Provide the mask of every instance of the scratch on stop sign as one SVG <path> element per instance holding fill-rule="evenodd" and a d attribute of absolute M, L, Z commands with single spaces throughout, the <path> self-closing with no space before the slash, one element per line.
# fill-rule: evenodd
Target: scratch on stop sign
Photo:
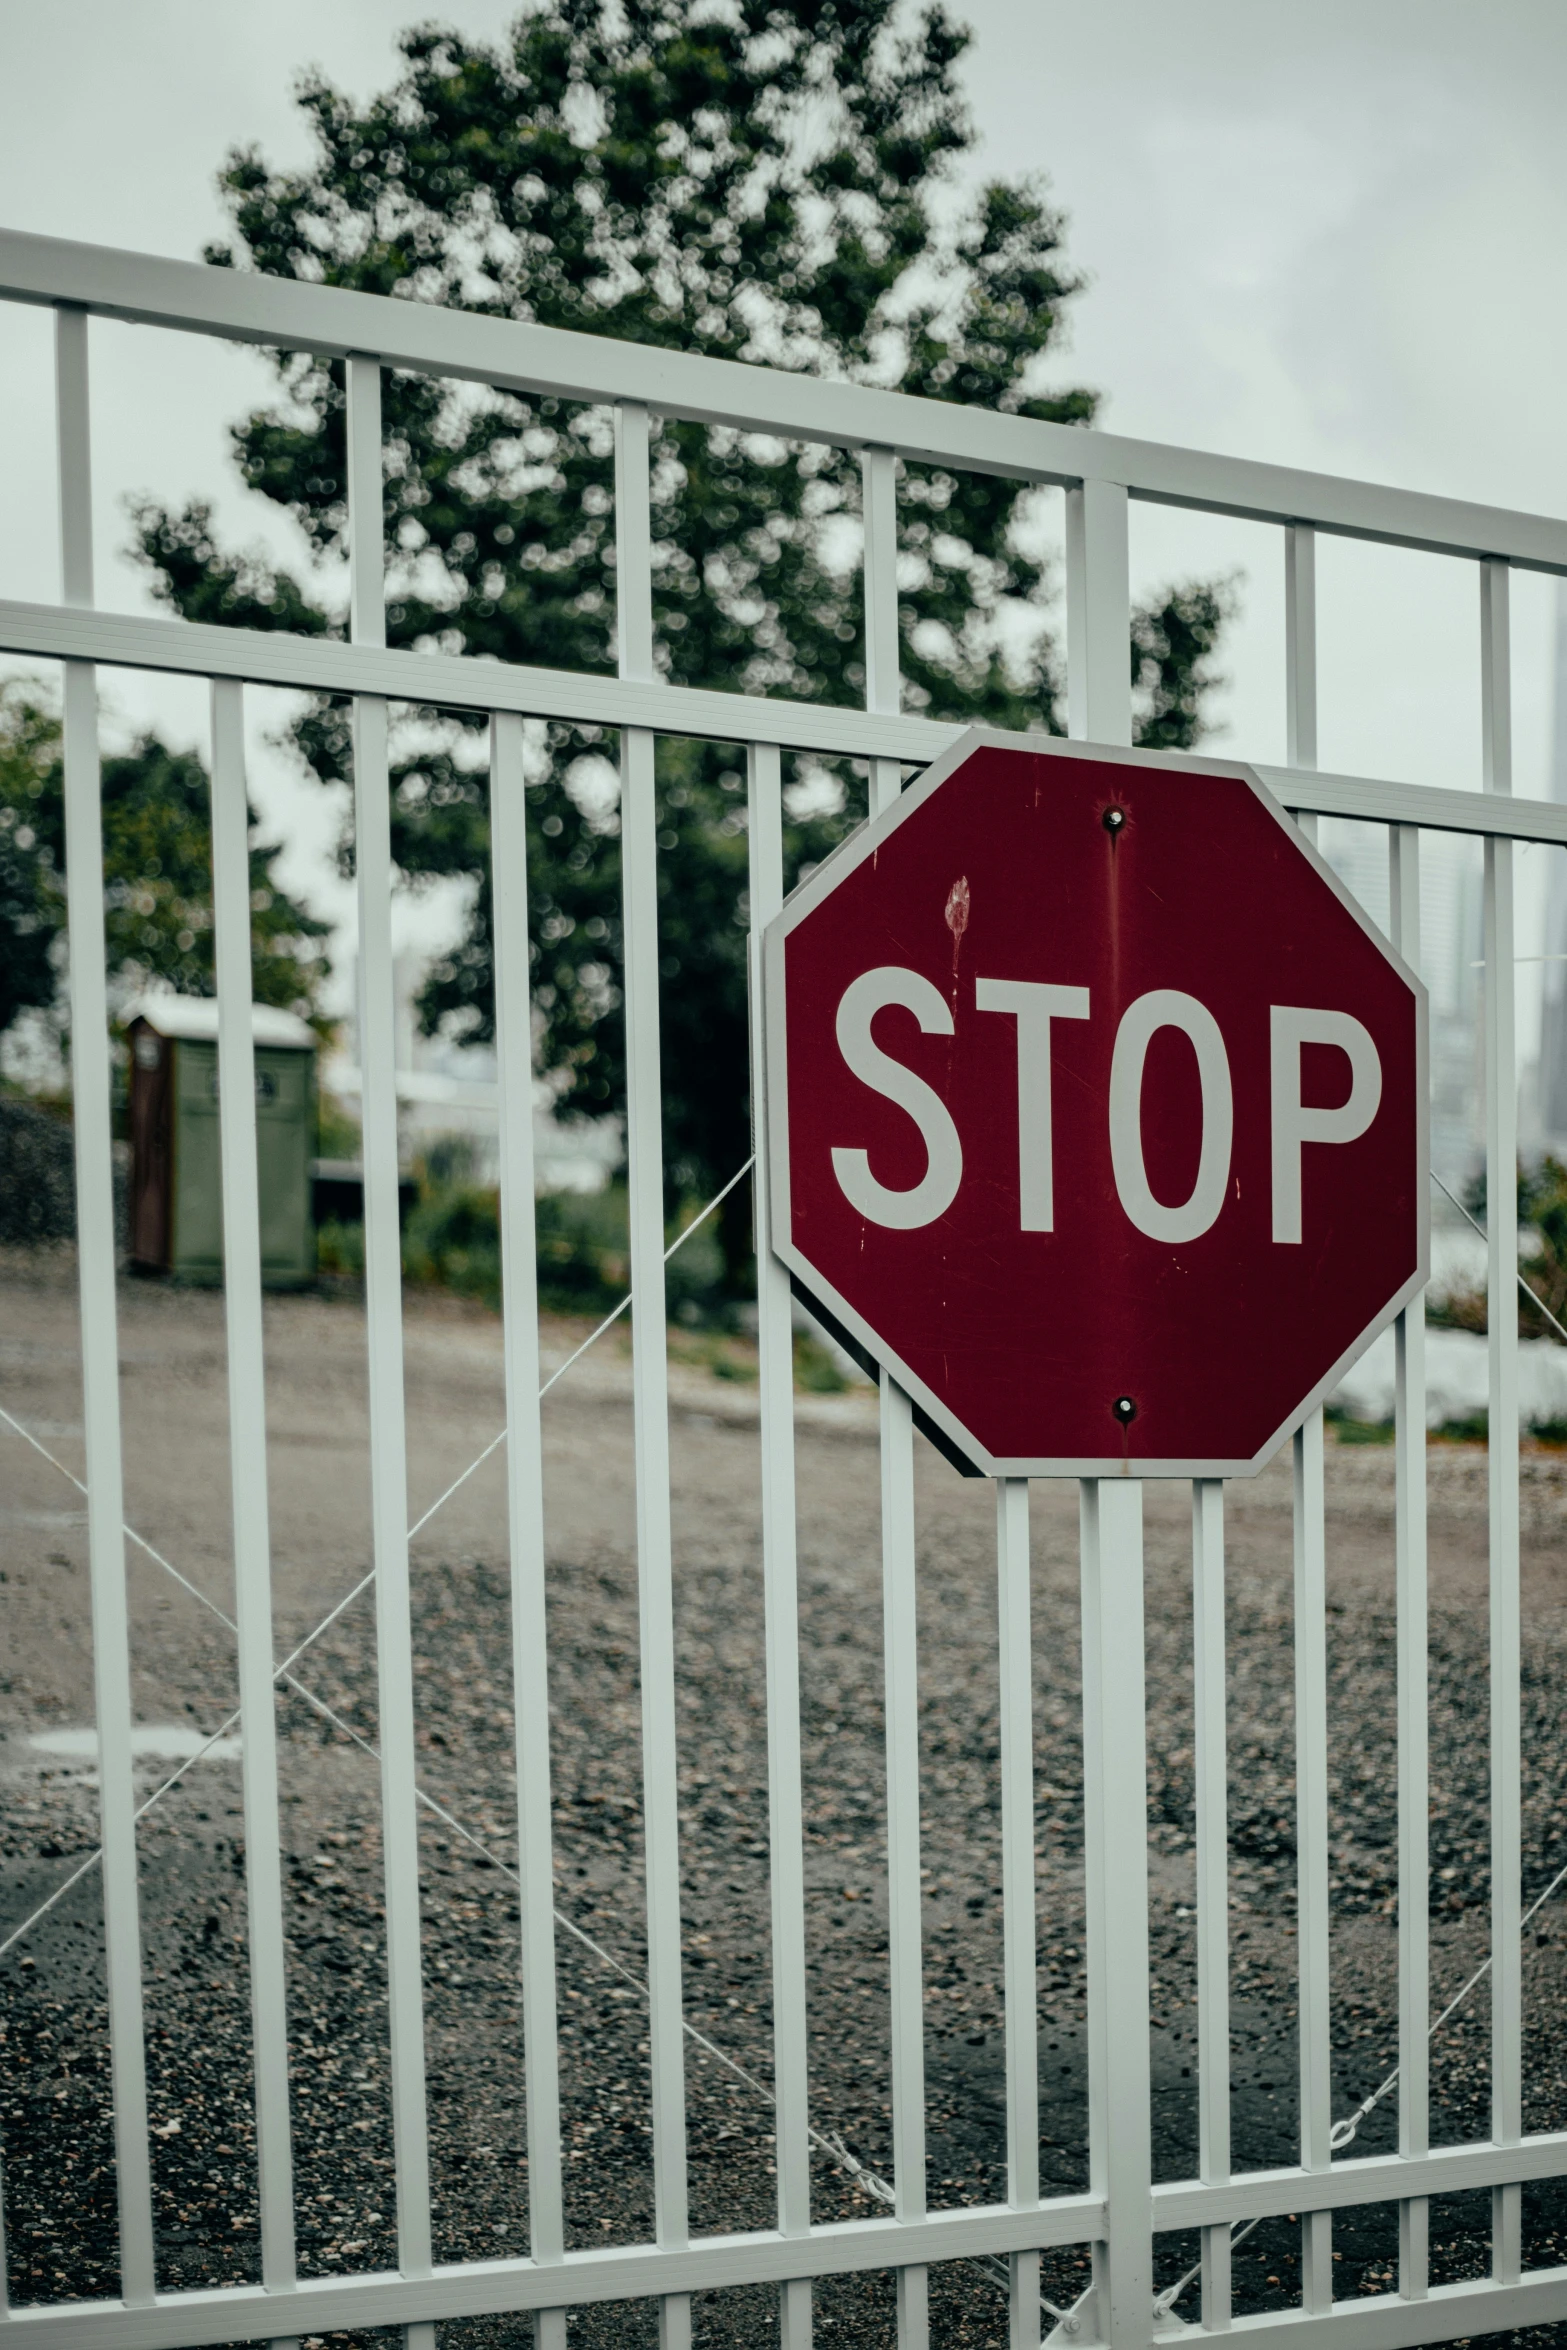
<path fill-rule="evenodd" d="M 945 919 L 953 938 L 953 977 L 958 978 L 960 945 L 970 917 L 971 897 L 970 885 L 966 876 L 960 876 L 953 884 L 948 894 L 945 907 Z"/>

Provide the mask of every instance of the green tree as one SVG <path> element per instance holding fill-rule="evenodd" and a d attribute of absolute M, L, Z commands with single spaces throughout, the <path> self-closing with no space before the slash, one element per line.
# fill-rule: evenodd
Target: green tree
<path fill-rule="evenodd" d="M 219 180 L 234 230 L 209 261 L 866 382 L 1070 424 L 1092 420 L 1095 394 L 1040 386 L 1079 281 L 1062 258 L 1063 221 L 1033 183 L 995 180 L 963 199 L 953 175 L 974 140 L 956 80 L 968 36 L 935 4 L 912 18 L 892 0 L 739 0 L 722 15 L 693 0 L 535 0 L 497 46 L 434 27 L 404 35 L 401 78 L 362 108 L 314 76 L 298 89 L 316 151 L 304 170 L 274 170 L 253 150 L 231 154 Z M 391 643 L 600 672 L 614 667 L 612 445 L 603 411 L 389 373 L 384 384 L 388 632 Z M 674 682 L 854 705 L 864 699 L 857 466 L 851 455 L 664 420 L 654 449 L 655 625 L 659 671 Z M 1033 491 L 1002 479 L 908 466 L 900 479 L 903 706 L 949 719 L 1058 728 L 1059 666 L 1048 618 L 1055 585 Z M 666 1143 L 671 1193 L 717 1189 L 747 1153 L 743 776 L 735 750 L 670 741 L 659 752 Z M 344 530 L 342 370 L 308 356 L 277 353 L 280 402 L 237 426 L 233 446 L 245 482 L 293 513 L 321 570 L 299 582 L 216 546 L 206 509 L 140 511 L 138 540 L 168 602 L 189 618 L 340 631 L 329 584 Z M 546 788 L 529 792 L 533 955 L 542 1056 L 566 1116 L 611 1111 L 622 1102 L 617 822 L 573 784 L 592 732 L 552 729 Z M 484 1038 L 492 1007 L 483 742 L 467 722 L 413 713 L 397 768 L 394 855 L 407 882 L 467 877 L 472 911 L 461 943 L 429 976 L 421 1018 Z M 1143 739 L 1171 747 L 1195 742 L 1225 591 L 1199 583 L 1171 590 L 1134 618 L 1129 650 Z M 857 816 L 853 788 L 836 808 L 810 777 L 787 843 L 792 865 L 821 857 Z M 298 727 L 299 749 L 322 778 L 347 770 L 345 714 L 322 703 Z M 743 1191 L 725 1228 L 725 1254 L 737 1274 L 748 1244 Z"/>
<path fill-rule="evenodd" d="M 209 784 L 201 761 L 148 733 L 125 754 L 104 759 L 102 771 L 106 944 L 112 990 L 123 1002 L 155 980 L 192 995 L 214 992 Z M 24 1011 L 52 1009 L 60 980 L 59 948 L 66 929 L 64 804 L 60 720 L 37 687 L 15 679 L 0 689 L 0 1034 Z M 286 894 L 272 872 L 279 848 L 251 848 L 254 992 L 258 1001 L 308 1013 L 313 1009 L 327 927 Z"/>

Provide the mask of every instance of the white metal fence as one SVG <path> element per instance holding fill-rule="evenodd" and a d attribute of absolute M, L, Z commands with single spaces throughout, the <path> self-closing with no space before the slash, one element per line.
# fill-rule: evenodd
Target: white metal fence
<path fill-rule="evenodd" d="M 51 2350 L 136 2350 L 401 2326 L 410 2350 L 429 2350 L 442 2318 L 518 2310 L 559 2350 L 574 2306 L 656 2297 L 668 2350 L 689 2340 L 692 2294 L 740 2285 L 775 2285 L 785 2350 L 811 2338 L 812 2279 L 894 2269 L 905 2350 L 926 2340 L 931 2263 L 976 2258 L 1008 2264 L 1013 2350 L 1040 2340 L 1039 2253 L 1091 2245 L 1093 2284 L 1066 2322 L 1076 2341 L 1135 2345 L 1179 2329 L 1168 2292 L 1156 2305 L 1153 2245 L 1159 2231 L 1200 2231 L 1202 2325 L 1229 2328 L 1231 2232 L 1260 2216 L 1302 2214 L 1301 2307 L 1232 2321 L 1259 2346 L 1337 2339 L 1368 2349 L 1567 2320 L 1567 2270 L 1522 2267 L 1522 2185 L 1567 2171 L 1567 2133 L 1525 2137 L 1521 2095 L 1519 1491 L 1513 988 L 1488 986 L 1483 1010 L 1489 1214 L 1493 2064 L 1490 2141 L 1432 2149 L 1428 2138 L 1425 1429 L 1421 1307 L 1404 1315 L 1397 1360 L 1399 2152 L 1334 2158 L 1330 2030 L 1324 1449 L 1320 1416 L 1294 1440 L 1301 2159 L 1298 2165 L 1231 2176 L 1223 1487 L 1193 1489 L 1201 2162 L 1197 2178 L 1151 2185 L 1146 1764 L 1143 1740 L 1142 1489 L 1089 1482 L 1081 1491 L 1090 2187 L 1040 2199 L 1027 1486 L 998 1485 L 1008 2197 L 995 2208 L 926 2210 L 913 1432 L 907 1399 L 884 1382 L 881 1405 L 895 2205 L 888 2217 L 812 2225 L 792 1411 L 788 1281 L 758 1235 L 778 2224 L 760 2234 L 692 2237 L 688 2227 L 652 755 L 656 734 L 750 741 L 750 913 L 757 934 L 782 900 L 781 755 L 790 750 L 863 758 L 874 809 L 952 730 L 899 711 L 895 466 L 935 462 L 1065 489 L 1071 732 L 1128 742 L 1128 498 L 1275 524 L 1287 580 L 1288 766 L 1261 771 L 1303 825 L 1331 812 L 1388 826 L 1393 938 L 1418 960 L 1418 859 L 1423 826 L 1483 839 L 1488 973 L 1511 974 L 1515 841 L 1567 842 L 1567 809 L 1511 799 L 1508 590 L 1511 569 L 1567 573 L 1567 523 L 267 277 L 0 235 L 0 295 L 56 312 L 63 603 L 0 605 L 0 648 L 62 663 L 88 1526 L 102 1812 L 122 2299 L 11 2307 L 0 2336 Z M 210 678 L 234 1547 L 263 2272 L 259 2284 L 161 2293 L 157 2285 L 145 2077 L 114 1252 L 95 665 Z M 352 696 L 361 968 L 370 1439 L 398 2271 L 303 2280 L 297 2275 L 274 1693 L 299 1656 L 280 1662 L 273 1643 L 253 1096 L 242 696 L 248 683 Z M 388 702 L 490 713 L 504 1220 L 509 1495 L 531 2251 L 528 2257 L 441 2267 L 431 2257 L 408 1562 L 390 927 Z M 564 2244 L 532 1197 L 523 716 L 620 730 L 650 2058 L 656 2241 L 586 2252 Z M 94 610 L 90 530 L 87 360 L 93 314 L 347 361 L 351 642 L 251 633 Z M 559 673 L 385 648 L 381 538 L 381 371 L 386 366 L 613 405 L 619 677 Z M 654 669 L 649 411 L 859 449 L 865 471 L 867 708 L 839 710 L 672 687 Z M 1483 677 L 1484 790 L 1466 793 L 1317 773 L 1314 548 L 1318 531 L 1426 549 L 1476 566 Z M 1333 2306 L 1332 2213 L 1395 2200 L 1401 2213 L 1398 2290 Z M 1427 2212 L 1432 2197 L 1490 2189 L 1494 2232 L 1488 2280 L 1440 2288 L 1428 2284 Z"/>

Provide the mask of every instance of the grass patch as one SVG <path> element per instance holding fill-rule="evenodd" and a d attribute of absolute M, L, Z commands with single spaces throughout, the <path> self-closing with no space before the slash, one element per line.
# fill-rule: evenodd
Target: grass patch
<path fill-rule="evenodd" d="M 1384 1445 L 1394 1441 L 1395 1427 L 1392 1420 L 1368 1421 L 1359 1418 L 1339 1406 L 1327 1406 L 1324 1411 L 1325 1424 L 1331 1429 L 1336 1441 L 1342 1445 Z"/>
<path fill-rule="evenodd" d="M 1395 1426 L 1392 1420 L 1372 1422 L 1359 1419 L 1338 1406 L 1326 1407 L 1324 1417 L 1339 1445 L 1385 1445 L 1394 1441 Z M 1428 1441 L 1455 1444 L 1488 1445 L 1488 1410 L 1481 1409 L 1473 1413 L 1449 1418 L 1428 1430 Z M 1529 1441 L 1542 1447 L 1567 1449 L 1567 1418 L 1543 1418 L 1526 1423 L 1520 1432 Z"/>
<path fill-rule="evenodd" d="M 849 1384 L 830 1351 L 807 1332 L 796 1333 L 793 1344 L 794 1382 L 797 1389 L 810 1394 L 837 1394 L 845 1392 Z"/>
<path fill-rule="evenodd" d="M 1440 1442 L 1477 1444 L 1484 1445 L 1488 1444 L 1488 1411 L 1483 1409 L 1476 1412 L 1451 1418 L 1428 1431 L 1432 1440 Z"/>

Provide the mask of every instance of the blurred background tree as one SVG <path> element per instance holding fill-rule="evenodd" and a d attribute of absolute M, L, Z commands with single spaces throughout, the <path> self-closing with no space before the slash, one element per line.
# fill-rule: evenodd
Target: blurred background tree
<path fill-rule="evenodd" d="M 104 759 L 102 773 L 107 956 L 112 995 L 121 1005 L 153 983 L 195 996 L 214 993 L 209 783 L 201 760 L 148 733 L 123 754 Z M 54 1013 L 59 995 L 66 924 L 63 774 L 60 720 L 42 687 L 21 679 L 0 687 L 0 1035 L 26 1012 Z M 313 1014 L 328 928 L 280 887 L 273 870 L 280 847 L 251 849 L 253 982 L 257 1001 Z"/>
<path fill-rule="evenodd" d="M 538 0 L 494 46 L 436 26 L 407 33 L 397 83 L 362 107 L 312 75 L 298 87 L 315 154 L 303 171 L 273 170 L 255 150 L 231 154 L 219 178 L 234 232 L 208 261 L 845 379 L 1067 424 L 1091 422 L 1098 395 L 1041 382 L 1081 282 L 1063 260 L 1063 221 L 1035 184 L 997 179 L 965 193 L 956 172 L 976 142 L 956 78 L 969 37 L 937 4 L 916 13 L 892 0 L 739 0 L 722 15 L 696 0 Z M 391 644 L 603 673 L 614 668 L 612 432 L 604 410 L 388 372 L 384 382 L 386 614 Z M 655 636 L 660 673 L 674 683 L 853 705 L 864 701 L 858 467 L 851 454 L 663 420 L 653 452 Z M 999 479 L 907 466 L 899 482 L 903 707 L 944 719 L 1060 730 L 1061 669 L 1049 619 L 1056 583 L 1036 490 Z M 665 1133 L 670 1198 L 716 1191 L 748 1153 L 744 778 L 738 749 L 668 740 L 659 750 Z M 534 982 L 542 1061 L 564 1118 L 614 1113 L 623 1101 L 618 828 L 592 731 L 555 727 L 529 804 Z M 277 402 L 233 431 L 243 479 L 297 518 L 315 566 L 300 580 L 217 544 L 207 509 L 140 509 L 137 542 L 170 606 L 194 620 L 343 631 L 343 383 L 339 366 L 281 351 Z M 468 886 L 464 935 L 429 973 L 422 1023 L 482 1041 L 492 1029 L 484 737 L 471 722 L 426 710 L 405 715 L 395 776 L 394 857 L 409 887 L 457 876 Z M 1141 740 L 1177 749 L 1196 742 L 1227 590 L 1201 582 L 1175 586 L 1133 616 L 1128 646 Z M 825 854 L 858 817 L 852 776 L 797 767 L 790 793 L 790 871 Z M 295 729 L 299 752 L 322 779 L 346 774 L 347 713 L 323 701 Z M 742 1186 L 721 1230 L 731 1287 L 748 1280 L 749 1204 Z"/>

